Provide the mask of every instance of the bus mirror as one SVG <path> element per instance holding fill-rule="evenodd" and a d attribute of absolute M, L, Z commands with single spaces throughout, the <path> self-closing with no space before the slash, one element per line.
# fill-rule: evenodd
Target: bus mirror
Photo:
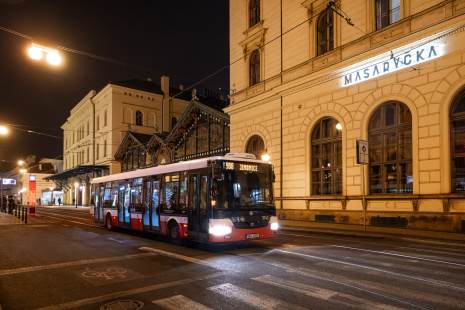
<path fill-rule="evenodd" d="M 212 166 L 213 173 L 213 177 L 214 179 L 218 179 L 222 178 L 222 172 L 221 165 L 217 163 L 214 163 Z"/>

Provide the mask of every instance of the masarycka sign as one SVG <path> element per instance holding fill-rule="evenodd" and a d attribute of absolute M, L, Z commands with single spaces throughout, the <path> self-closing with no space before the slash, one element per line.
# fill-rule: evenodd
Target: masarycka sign
<path fill-rule="evenodd" d="M 360 69 L 343 76 L 342 81 L 342 86 L 348 86 L 368 80 L 376 77 L 409 67 L 411 67 L 423 62 L 442 56 L 443 52 L 443 45 L 436 43 L 429 43 L 400 54 L 396 56 L 392 56 L 388 59 Z"/>

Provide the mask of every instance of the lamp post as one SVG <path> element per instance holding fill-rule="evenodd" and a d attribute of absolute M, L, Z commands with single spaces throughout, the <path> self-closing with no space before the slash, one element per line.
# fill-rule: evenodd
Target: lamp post
<path fill-rule="evenodd" d="M 57 50 L 52 49 L 47 47 L 32 43 L 32 46 L 29 48 L 28 53 L 31 58 L 35 60 L 41 60 L 43 57 L 44 53 L 46 54 L 46 58 L 49 63 L 56 66 L 60 64 L 61 62 L 61 58 Z"/>
<path fill-rule="evenodd" d="M 75 182 L 75 208 L 77 208 L 78 201 L 77 196 L 77 192 L 79 184 L 80 183 Z"/>
<path fill-rule="evenodd" d="M 53 187 L 50 187 L 51 195 L 51 202 L 50 200 L 52 206 L 52 203 L 54 206 L 53 199 Z"/>

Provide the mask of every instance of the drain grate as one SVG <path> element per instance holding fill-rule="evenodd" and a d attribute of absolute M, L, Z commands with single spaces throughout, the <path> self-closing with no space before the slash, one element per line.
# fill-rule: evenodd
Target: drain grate
<path fill-rule="evenodd" d="M 143 308 L 144 304 L 143 302 L 135 300 L 121 300 L 117 301 L 114 301 L 106 304 L 100 307 L 100 310 L 134 310 Z"/>

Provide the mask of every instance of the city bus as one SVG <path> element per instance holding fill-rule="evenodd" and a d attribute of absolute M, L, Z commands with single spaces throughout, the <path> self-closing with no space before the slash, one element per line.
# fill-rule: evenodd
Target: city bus
<path fill-rule="evenodd" d="M 100 177 L 92 180 L 92 191 L 93 205 L 90 210 L 91 221 L 102 224 L 111 231 L 115 227 L 161 234 L 169 237 L 172 243 L 179 244 L 184 239 L 213 243 L 225 243 L 277 237 L 278 224 L 273 196 L 274 171 L 271 163 L 255 159 L 255 155 L 242 153 L 230 153 L 224 156 L 209 157 L 159 166 Z"/>

